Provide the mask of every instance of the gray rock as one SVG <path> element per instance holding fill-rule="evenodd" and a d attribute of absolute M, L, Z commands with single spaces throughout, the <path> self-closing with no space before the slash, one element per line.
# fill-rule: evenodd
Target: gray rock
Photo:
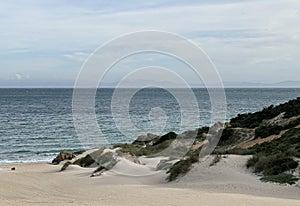
<path fill-rule="evenodd" d="M 262 121 L 261 126 L 271 126 L 279 124 L 282 124 L 283 122 L 283 120 L 285 113 L 284 111 L 283 113 L 281 113 L 277 116 L 271 119 L 266 119 Z"/>
<path fill-rule="evenodd" d="M 132 162 L 137 164 L 141 164 L 140 160 L 135 156 L 133 156 L 128 153 L 118 153 L 118 155 Z"/>
<path fill-rule="evenodd" d="M 172 160 L 173 161 L 168 160 L 161 160 L 157 166 L 156 169 L 157 171 L 162 170 L 168 170 L 179 160 L 174 160 L 176 161 Z"/>
<path fill-rule="evenodd" d="M 111 152 L 105 152 L 105 153 L 100 155 L 100 156 L 95 159 L 95 163 L 99 166 L 101 166 L 108 170 L 112 169 L 117 163 L 118 161 L 116 156 L 115 153 Z"/>
<path fill-rule="evenodd" d="M 141 143 L 148 144 L 159 139 L 160 137 L 160 136 L 153 134 L 149 133 L 146 135 L 141 135 L 135 140 L 133 144 L 137 144 Z"/>
<path fill-rule="evenodd" d="M 70 160 L 74 158 L 75 156 L 73 153 L 65 151 L 63 151 L 59 153 L 56 158 L 52 160 L 52 164 L 58 164 L 62 161 L 66 160 Z"/>

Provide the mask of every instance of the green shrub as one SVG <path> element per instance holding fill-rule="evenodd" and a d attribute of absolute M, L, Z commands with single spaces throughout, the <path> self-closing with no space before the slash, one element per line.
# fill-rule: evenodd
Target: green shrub
<path fill-rule="evenodd" d="M 167 148 L 168 147 L 169 147 L 173 140 L 172 139 L 170 140 L 166 140 L 158 144 L 150 146 L 142 147 L 140 145 L 132 144 L 121 144 L 114 146 L 116 147 L 120 147 L 121 149 L 120 151 L 124 153 L 128 153 L 134 156 L 148 156 L 157 154 L 161 152 Z"/>
<path fill-rule="evenodd" d="M 152 145 L 155 146 L 160 144 L 164 142 L 169 140 L 173 140 L 176 139 L 177 135 L 175 132 L 170 132 L 166 134 L 162 136 L 161 136 L 159 140 Z"/>
<path fill-rule="evenodd" d="M 290 129 L 300 124 L 300 118 L 297 118 L 297 119 L 293 121 L 288 124 L 283 126 L 279 125 L 266 126 L 262 126 L 258 127 L 255 131 L 255 136 L 257 137 L 264 138 L 274 134 L 278 135 L 282 130 Z"/>
<path fill-rule="evenodd" d="M 66 170 L 69 166 L 69 165 L 73 164 L 69 161 L 67 161 L 62 167 L 60 171 L 62 171 Z"/>
<path fill-rule="evenodd" d="M 298 99 L 290 100 L 289 102 L 285 103 L 275 106 L 272 105 L 266 108 L 265 108 L 261 111 L 253 113 L 241 114 L 240 114 L 236 117 L 232 119 L 231 119 L 230 123 L 232 127 L 253 128 L 257 127 L 261 124 L 264 119 L 271 119 L 279 115 L 280 113 L 285 112 L 285 118 L 289 118 L 295 116 L 300 115 L 300 97 L 296 98 Z"/>
<path fill-rule="evenodd" d="M 273 125 L 275 126 L 262 126 L 258 127 L 255 131 L 255 135 L 258 139 L 258 137 L 263 138 L 265 138 L 271 135 L 275 135 L 274 134 L 278 135 L 283 129 L 283 127 L 278 125 Z"/>
<path fill-rule="evenodd" d="M 171 169 L 166 173 L 169 174 L 169 175 L 167 179 L 168 181 L 172 181 L 179 177 L 180 176 L 185 175 L 191 168 L 192 164 L 199 162 L 199 158 L 200 150 L 195 150 L 197 151 L 191 151 L 187 153 L 186 159 L 181 160 L 172 166 Z"/>
<path fill-rule="evenodd" d="M 299 149 L 300 143 L 300 129 L 293 128 L 289 130 L 282 136 L 282 137 L 269 142 L 265 142 L 261 144 L 254 145 L 252 148 L 248 149 L 249 153 L 252 154 L 258 154 L 266 156 L 273 155 L 280 153 L 284 153 L 290 156 L 300 157 L 300 153 Z"/>
<path fill-rule="evenodd" d="M 209 131 L 209 127 L 205 126 L 206 127 L 199 128 L 197 132 L 197 135 L 196 140 L 201 141 L 205 140 L 205 137 L 203 137 L 203 133 L 208 133 Z"/>
<path fill-rule="evenodd" d="M 294 169 L 298 166 L 298 163 L 295 161 L 290 157 L 285 154 L 276 154 L 278 155 L 264 156 L 254 156 L 253 158 L 249 159 L 247 163 L 247 167 L 253 167 L 255 172 L 260 173 L 261 173 L 266 176 L 267 175 L 277 175 L 284 172 Z"/>
<path fill-rule="evenodd" d="M 86 156 L 77 160 L 72 164 L 74 164 L 78 165 L 82 167 L 88 167 L 92 165 L 94 162 L 95 164 L 95 160 L 89 155 L 86 155 Z"/>
<path fill-rule="evenodd" d="M 245 149 L 237 147 L 235 148 L 221 152 L 220 153 L 217 149 L 215 154 L 229 154 L 244 155 L 251 155 L 252 153 L 249 149 Z"/>
<path fill-rule="evenodd" d="M 299 180 L 299 178 L 297 178 L 290 174 L 282 173 L 281 174 L 275 175 L 265 176 L 261 178 L 262 181 L 267 182 L 274 182 L 282 184 L 285 184 L 286 183 L 291 185 L 297 183 L 295 182 Z"/>
<path fill-rule="evenodd" d="M 257 162 L 259 161 L 259 157 L 258 156 L 254 156 L 248 160 L 246 166 L 248 167 L 246 168 L 254 167 Z"/>
<path fill-rule="evenodd" d="M 178 178 L 178 177 L 187 173 L 191 169 L 192 163 L 190 159 L 185 159 L 187 160 L 182 160 L 173 165 L 173 167 L 167 172 L 169 175 L 167 179 L 169 181 L 173 181 Z"/>
<path fill-rule="evenodd" d="M 189 158 L 192 164 L 193 163 L 199 162 L 199 158 L 200 150 L 195 150 L 197 151 L 190 152 L 186 155 L 190 157 Z"/>
<path fill-rule="evenodd" d="M 222 134 L 220 138 L 219 143 L 221 145 L 227 142 L 230 142 L 230 137 L 232 137 L 234 133 L 233 129 L 229 128 L 225 128 L 224 130 L 223 128 Z"/>
<path fill-rule="evenodd" d="M 216 155 L 215 156 L 213 160 L 210 164 L 209 166 L 213 166 L 217 164 L 219 161 L 220 163 L 221 158 L 222 160 L 222 155 L 218 155 L 220 154 Z"/>

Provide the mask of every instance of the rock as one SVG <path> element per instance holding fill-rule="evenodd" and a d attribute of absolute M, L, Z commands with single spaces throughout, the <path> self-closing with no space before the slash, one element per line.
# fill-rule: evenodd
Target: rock
<path fill-rule="evenodd" d="M 58 164 L 62 161 L 66 160 L 70 160 L 74 158 L 75 156 L 76 155 L 70 152 L 64 151 L 63 151 L 59 153 L 56 158 L 52 160 L 52 164 Z"/>
<path fill-rule="evenodd" d="M 14 171 L 17 169 L 14 167 L 12 167 L 11 170 Z"/>
<path fill-rule="evenodd" d="M 160 137 L 160 136 L 153 134 L 149 133 L 146 135 L 141 135 L 132 143 L 135 144 L 148 144 L 152 145 L 153 142 L 157 141 Z"/>
<path fill-rule="evenodd" d="M 180 140 L 177 139 L 173 141 L 166 149 L 159 153 L 159 156 L 164 156 L 177 159 L 178 157 L 179 159 L 181 158 L 189 151 L 191 144 L 192 146 L 192 141 L 189 141 L 189 142 L 188 146 L 185 141 L 184 143 L 184 139 L 180 139 Z"/>
<path fill-rule="evenodd" d="M 92 158 L 90 154 L 89 154 L 85 156 L 81 158 L 80 158 L 73 162 L 73 164 L 78 165 L 82 167 L 90 167 L 93 163 L 94 165 L 95 161 L 93 157 Z"/>
<path fill-rule="evenodd" d="M 285 114 L 285 112 L 280 113 L 278 116 L 277 116 L 271 119 L 267 119 L 263 120 L 260 126 L 265 127 L 273 126 L 276 125 L 285 126 L 298 119 L 299 117 L 300 119 L 300 115 L 295 116 L 288 118 L 284 118 Z"/>
<path fill-rule="evenodd" d="M 261 126 L 272 126 L 282 123 L 283 117 L 284 119 L 285 112 L 280 113 L 278 116 L 277 116 L 271 119 L 266 119 L 262 121 Z"/>
<path fill-rule="evenodd" d="M 72 163 L 69 161 L 67 161 L 62 167 L 60 171 L 63 171 L 67 169 Z"/>
<path fill-rule="evenodd" d="M 170 132 L 164 135 L 159 138 L 158 139 L 158 140 L 153 143 L 153 146 L 157 145 L 169 140 L 173 140 L 176 139 L 177 135 L 177 134 L 173 132 Z"/>
<path fill-rule="evenodd" d="M 107 171 L 105 167 L 101 166 L 99 167 L 94 171 L 90 177 L 95 177 L 100 176 L 103 172 Z"/>
<path fill-rule="evenodd" d="M 116 153 L 109 151 L 107 152 L 105 152 L 95 159 L 95 163 L 99 166 L 101 166 L 105 168 L 106 170 L 110 170 L 111 169 L 116 165 L 118 161 L 117 158 Z"/>
<path fill-rule="evenodd" d="M 172 161 L 168 160 L 161 160 L 157 166 L 156 169 L 157 171 L 162 170 L 169 170 L 175 163 L 179 161 L 180 160 L 170 160 Z"/>
<path fill-rule="evenodd" d="M 128 153 L 118 153 L 118 155 L 132 162 L 137 164 L 141 164 L 140 160 L 135 156 L 133 156 Z"/>
<path fill-rule="evenodd" d="M 98 166 L 98 167 L 93 173 L 91 176 L 92 177 L 100 176 L 102 173 L 106 171 L 111 169 L 118 163 L 117 154 L 115 151 L 104 151 L 101 155 L 96 158 L 95 159 L 95 164 L 99 165 Z"/>

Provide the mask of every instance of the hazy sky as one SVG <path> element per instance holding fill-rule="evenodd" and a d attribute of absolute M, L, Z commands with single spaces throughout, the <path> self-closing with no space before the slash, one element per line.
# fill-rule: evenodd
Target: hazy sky
<path fill-rule="evenodd" d="M 144 30 L 159 30 L 177 33 L 193 41 L 207 53 L 214 63 L 224 81 L 246 82 L 263 82 L 267 83 L 291 80 L 300 80 L 300 0 L 259 0 L 239 1 L 221 0 L 179 1 L 155 0 L 150 2 L 137 0 L 124 1 L 98 0 L 25 0 L 1 0 L 0 5 L 0 86 L 57 86 L 72 85 L 86 57 L 98 47 L 110 40 L 125 33 Z M 111 82 L 118 80 L 117 74 L 112 73 L 106 81 Z"/>

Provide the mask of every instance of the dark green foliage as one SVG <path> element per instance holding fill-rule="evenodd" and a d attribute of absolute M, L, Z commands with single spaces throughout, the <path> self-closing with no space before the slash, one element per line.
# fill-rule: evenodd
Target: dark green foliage
<path fill-rule="evenodd" d="M 195 150 L 197 151 L 190 151 L 187 155 L 189 158 L 192 164 L 193 163 L 199 162 L 199 158 L 200 150 Z"/>
<path fill-rule="evenodd" d="M 285 112 L 285 116 L 283 117 L 287 118 L 295 116 L 300 115 L 300 97 L 296 98 L 298 99 L 290 100 L 289 102 L 281 104 L 274 107 L 272 104 L 270 107 L 266 108 L 261 111 L 253 113 L 241 114 L 231 120 L 230 123 L 232 127 L 253 128 L 257 127 L 261 124 L 264 119 L 271 119 L 279 115 L 280 113 Z"/>
<path fill-rule="evenodd" d="M 248 169 L 249 168 L 254 167 L 257 162 L 259 161 L 259 157 L 258 156 L 254 156 L 248 160 L 246 165 Z"/>
<path fill-rule="evenodd" d="M 107 169 L 103 166 L 99 166 L 96 170 L 95 169 L 93 173 L 101 172 L 102 171 Z"/>
<path fill-rule="evenodd" d="M 88 167 L 92 165 L 94 162 L 95 164 L 95 160 L 89 155 L 86 155 L 86 156 L 77 160 L 72 164 L 74 164 L 78 165 L 82 167 Z"/>
<path fill-rule="evenodd" d="M 187 173 L 191 169 L 192 163 L 190 159 L 185 159 L 187 160 L 182 160 L 173 165 L 173 167 L 167 172 L 169 175 L 167 179 L 169 181 L 173 181 L 178 177 L 181 175 L 183 175 Z"/>
<path fill-rule="evenodd" d="M 267 182 L 276 182 L 282 184 L 286 183 L 291 185 L 297 183 L 295 182 L 299 180 L 299 178 L 297 178 L 290 174 L 283 173 L 276 175 L 274 175 L 266 176 L 261 178 L 262 181 Z"/>
<path fill-rule="evenodd" d="M 79 155 L 87 151 L 85 150 L 82 150 L 78 151 L 74 151 L 73 154 L 75 155 Z"/>
<path fill-rule="evenodd" d="M 265 108 L 261 111 L 253 113 L 241 114 L 240 114 L 236 117 L 232 119 L 231 119 L 230 123 L 232 127 L 252 128 L 254 128 L 258 126 L 264 119 L 270 119 L 275 117 L 281 113 L 276 110 L 274 110 L 274 106 L 272 105 L 267 108 Z"/>
<path fill-rule="evenodd" d="M 253 154 L 250 150 L 246 149 L 238 148 L 234 148 L 232 149 L 220 152 L 218 151 L 215 152 L 215 154 L 229 154 L 244 155 L 249 155 Z"/>
<path fill-rule="evenodd" d="M 265 142 L 261 144 L 253 146 L 253 147 L 249 149 L 249 153 L 252 154 L 263 155 L 265 156 L 272 155 L 280 153 L 284 153 L 289 155 L 290 156 L 300 157 L 300 147 L 299 149 L 300 143 L 300 129 L 293 128 L 293 129 L 288 130 L 282 137 L 269 142 Z"/>
<path fill-rule="evenodd" d="M 262 126 L 258 127 L 255 131 L 255 136 L 257 137 L 264 138 L 274 134 L 278 135 L 283 129 L 283 127 L 278 125 L 273 125 L 275 126 L 271 126 L 265 127 L 267 126 Z"/>
<path fill-rule="evenodd" d="M 69 166 L 69 165 L 73 164 L 72 163 L 68 161 L 68 162 L 65 163 L 62 167 L 60 171 L 62 171 L 66 170 Z"/>
<path fill-rule="evenodd" d="M 298 166 L 298 162 L 294 161 L 292 157 L 300 157 L 300 129 L 292 128 L 285 133 L 282 137 L 269 142 L 265 142 L 261 144 L 258 144 L 248 149 L 243 149 L 237 148 L 226 152 L 226 153 L 237 154 L 251 154 L 255 156 L 248 160 L 247 165 L 248 168 L 253 168 L 255 172 L 264 174 L 263 181 L 272 181 L 282 183 L 287 183 L 291 184 L 295 182 L 294 176 L 286 176 L 285 172 L 294 169 Z"/>
<path fill-rule="evenodd" d="M 203 137 L 203 133 L 208 133 L 209 129 L 209 127 L 205 126 L 206 127 L 199 128 L 197 132 L 197 135 L 196 140 L 201 141 L 202 141 L 206 138 Z"/>
<path fill-rule="evenodd" d="M 220 138 L 219 145 L 224 145 L 226 142 L 226 144 L 229 143 L 233 143 L 231 142 L 230 141 L 230 137 L 232 137 L 234 133 L 233 129 L 229 128 L 225 128 L 225 130 L 224 128 L 222 134 Z"/>
<path fill-rule="evenodd" d="M 121 147 L 121 149 L 120 151 L 124 153 L 128 153 L 135 156 L 146 156 L 158 154 L 158 153 L 163 151 L 164 150 L 168 147 L 169 147 L 173 140 L 176 139 L 177 135 L 177 134 L 173 132 L 170 132 L 160 137 L 157 141 L 153 143 L 153 145 L 144 145 L 134 143 L 132 144 L 119 144 L 114 146 L 114 148 Z"/>
<path fill-rule="evenodd" d="M 121 149 L 120 151 L 124 153 L 128 153 L 134 156 L 146 156 L 158 154 L 160 152 L 161 152 L 168 147 L 169 147 L 173 140 L 166 140 L 160 144 L 151 146 L 142 147 L 138 145 L 130 144 L 121 144 L 114 146 L 117 147 L 121 147 Z"/>
<path fill-rule="evenodd" d="M 222 160 L 222 155 L 218 154 L 217 156 L 216 154 L 213 160 L 209 166 L 213 166 L 217 164 L 219 161 L 220 163 L 221 158 Z"/>
<path fill-rule="evenodd" d="M 277 135 L 283 130 L 289 129 L 299 125 L 300 123 L 300 118 L 299 118 L 295 120 L 286 125 L 282 126 L 281 125 L 265 126 L 261 126 L 256 129 L 255 132 L 256 137 L 264 138 L 269 136 L 272 135 L 276 134 Z"/>
<path fill-rule="evenodd" d="M 185 159 L 181 160 L 172 166 L 172 168 L 167 172 L 169 175 L 167 179 L 169 181 L 173 181 L 180 176 L 184 175 L 188 172 L 189 172 L 193 163 L 199 162 L 199 156 L 200 150 L 195 150 L 197 151 L 190 151 L 187 155 Z"/>
<path fill-rule="evenodd" d="M 255 172 L 260 173 L 261 173 L 266 176 L 267 175 L 277 175 L 284 172 L 294 169 L 298 166 L 298 163 L 292 159 L 292 158 L 285 154 L 281 153 L 281 154 L 266 156 L 255 156 L 249 160 L 248 159 L 247 166 L 248 167 L 253 167 Z"/>
<path fill-rule="evenodd" d="M 160 137 L 161 138 L 152 145 L 155 146 L 160 144 L 164 142 L 169 140 L 173 140 L 176 139 L 177 135 L 177 134 L 173 132 L 170 132 L 166 134 Z"/>

